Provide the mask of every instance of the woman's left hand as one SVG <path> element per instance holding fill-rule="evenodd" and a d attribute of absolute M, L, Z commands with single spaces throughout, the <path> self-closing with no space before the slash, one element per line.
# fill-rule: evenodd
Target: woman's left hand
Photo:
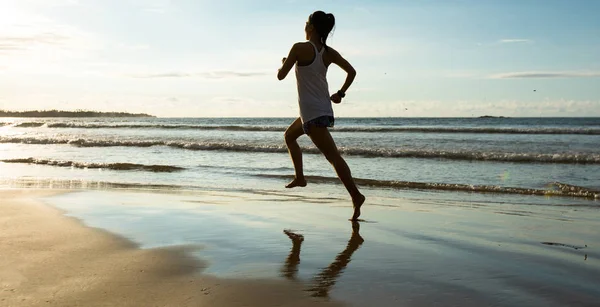
<path fill-rule="evenodd" d="M 342 99 L 339 94 L 336 93 L 334 94 L 330 97 L 331 101 L 337 104 L 341 103 Z"/>

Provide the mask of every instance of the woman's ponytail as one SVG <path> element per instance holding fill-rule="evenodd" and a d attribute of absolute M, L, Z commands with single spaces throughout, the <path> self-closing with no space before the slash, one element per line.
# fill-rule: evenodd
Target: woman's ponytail
<path fill-rule="evenodd" d="M 317 33 L 319 34 L 321 42 L 326 50 L 327 48 L 326 43 L 328 36 L 333 29 L 335 25 L 335 18 L 333 14 L 329 13 L 327 14 L 322 11 L 316 11 L 311 15 L 309 19 L 311 24 L 315 27 Z"/>

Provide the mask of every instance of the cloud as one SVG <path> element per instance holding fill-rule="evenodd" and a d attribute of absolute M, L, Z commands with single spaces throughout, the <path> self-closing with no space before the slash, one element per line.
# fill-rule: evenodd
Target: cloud
<path fill-rule="evenodd" d="M 255 101 L 256 100 L 250 98 L 244 97 L 229 97 L 215 96 L 217 97 L 213 97 L 210 101 L 213 103 L 238 104 L 239 103 L 254 103 Z"/>
<path fill-rule="evenodd" d="M 164 78 L 185 78 L 194 76 L 192 74 L 175 72 L 170 72 L 172 73 L 157 73 L 137 74 L 131 74 L 127 75 L 128 77 L 135 78 L 145 79 Z"/>
<path fill-rule="evenodd" d="M 450 101 L 440 100 L 407 100 L 385 101 L 373 101 L 367 104 L 361 103 L 348 105 L 343 109 L 336 110 L 338 116 L 346 117 L 367 116 L 380 116 L 419 117 L 474 117 L 486 115 L 517 117 L 537 117 L 541 116 L 548 117 L 573 116 L 600 116 L 600 101 L 587 100 L 545 99 L 532 101 L 518 100 L 501 100 L 489 102 L 478 100 L 454 100 Z"/>
<path fill-rule="evenodd" d="M 66 74 L 70 65 L 72 72 L 81 72 L 80 67 L 75 68 L 83 61 L 96 55 L 97 51 L 104 46 L 103 42 L 94 35 L 71 25 L 59 22 L 40 14 L 37 6 L 76 5 L 78 1 L 56 0 L 43 1 L 39 0 L 23 0 L 13 5 L 9 5 L 0 9 L 2 17 L 0 21 L 0 66 L 4 66 L 6 70 L 22 74 L 38 74 L 57 73 Z"/>
<path fill-rule="evenodd" d="M 479 42 L 475 43 L 476 46 L 481 47 L 497 47 L 501 45 L 514 44 L 533 44 L 535 40 L 523 38 L 508 38 L 506 39 L 500 39 L 495 41 Z"/>
<path fill-rule="evenodd" d="M 459 106 L 459 110 L 463 113 L 473 113 L 477 116 L 484 115 L 499 115 L 515 117 L 533 117 L 544 116 L 548 117 L 567 116 L 598 116 L 600 108 L 600 101 L 584 100 L 552 99 L 543 99 L 545 100 L 528 101 L 506 100 L 496 102 L 484 103 L 475 103 L 468 105 L 463 104 Z"/>
<path fill-rule="evenodd" d="M 267 72 L 263 71 L 208 71 L 210 72 L 192 73 L 177 72 L 159 73 L 130 74 L 126 76 L 133 78 L 146 79 L 169 78 L 190 78 L 197 77 L 209 79 L 216 79 L 239 78 L 244 78 L 260 76 L 264 76 L 268 74 Z"/>
<path fill-rule="evenodd" d="M 514 39 L 502 39 L 497 42 L 503 44 L 520 43 L 531 43 L 534 41 L 530 39 L 516 39 L 512 38 Z"/>
<path fill-rule="evenodd" d="M 494 79 L 530 79 L 553 78 L 595 78 L 600 77 L 600 72 L 592 72 L 570 71 L 565 71 L 563 72 L 516 72 L 502 73 L 489 76 L 489 78 Z"/>
<path fill-rule="evenodd" d="M 231 78 L 238 77 L 249 77 L 262 76 L 267 75 L 267 72 L 261 71 L 237 72 L 239 71 L 211 71 L 213 72 L 208 72 L 200 73 L 199 75 L 206 78 L 215 79 Z"/>
<path fill-rule="evenodd" d="M 65 43 L 69 38 L 63 35 L 50 32 L 29 35 L 16 36 L 0 35 L 0 52 L 7 51 L 24 50 L 34 46 L 41 45 L 52 45 L 57 46 Z"/>

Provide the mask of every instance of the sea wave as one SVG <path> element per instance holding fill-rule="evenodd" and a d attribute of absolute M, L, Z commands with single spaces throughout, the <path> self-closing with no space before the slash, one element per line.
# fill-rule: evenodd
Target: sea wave
<path fill-rule="evenodd" d="M 383 188 L 406 189 L 432 190 L 455 191 L 487 193 L 528 195 L 545 196 L 557 196 L 596 199 L 600 199 L 600 191 L 597 191 L 583 187 L 574 186 L 558 182 L 553 182 L 549 184 L 549 188 L 557 188 L 555 189 L 536 189 L 516 187 L 507 187 L 491 185 L 474 185 L 450 183 L 440 183 L 422 182 L 400 181 L 381 180 L 354 178 L 355 183 L 360 185 Z M 311 182 L 324 183 L 339 183 L 338 177 L 307 176 L 306 179 Z M 290 179 L 291 177 L 287 175 L 263 174 L 259 174 L 254 176 L 269 178 L 282 179 Z"/>
<path fill-rule="evenodd" d="M 72 180 L 41 178 L 20 178 L 16 179 L 0 179 L 0 186 L 4 185 L 5 186 L 21 188 L 48 189 L 98 189 L 102 190 L 109 189 L 141 189 L 145 190 L 149 189 L 154 190 L 170 190 L 193 189 L 195 188 L 191 186 L 176 185 L 158 184 L 136 183 L 114 182 L 83 180 L 76 179 Z"/>
<path fill-rule="evenodd" d="M 22 128 L 26 128 L 39 127 L 43 126 L 47 123 L 43 122 L 21 122 L 23 123 L 18 123 L 13 126 L 15 127 Z"/>
<path fill-rule="evenodd" d="M 421 133 L 454 133 L 477 134 L 547 134 L 552 135 L 556 134 L 563 135 L 561 134 L 590 135 L 600 135 L 600 129 L 588 128 L 526 128 L 508 127 L 504 128 L 498 127 L 362 127 L 358 128 L 352 127 L 339 127 L 334 129 L 334 131 L 346 132 L 398 132 Z"/>
<path fill-rule="evenodd" d="M 443 159 L 465 161 L 485 161 L 529 163 L 585 164 L 600 164 L 600 154 L 590 153 L 527 153 L 505 152 L 485 152 L 438 150 L 416 150 L 395 148 L 339 147 L 339 151 L 345 155 L 372 158 L 411 158 L 434 159 Z M 288 153 L 285 145 L 246 143 L 168 141 L 154 140 L 111 140 L 48 138 L 24 137 L 0 137 L 0 143 L 45 144 L 67 144 L 80 147 L 115 147 L 119 146 L 130 147 L 140 147 L 165 146 L 188 150 L 216 151 L 251 152 L 274 153 Z M 319 150 L 314 147 L 303 148 L 304 153 L 320 154 Z"/>
<path fill-rule="evenodd" d="M 241 170 L 242 171 L 250 171 L 254 172 L 257 171 L 261 172 L 278 171 L 294 171 L 293 167 L 287 167 L 283 166 L 279 167 L 269 167 L 247 166 L 234 166 L 212 165 L 197 165 L 197 167 L 205 169 L 216 169 L 220 171 L 230 171 L 233 173 L 237 173 Z"/>
<path fill-rule="evenodd" d="M 70 123 L 48 123 L 47 128 L 67 128 L 90 129 L 182 129 L 205 130 L 216 130 L 239 131 L 278 131 L 283 132 L 287 128 L 283 126 L 248 126 L 226 125 L 222 125 L 218 126 L 214 125 L 178 125 L 172 124 L 168 125 L 158 124 L 92 124 Z"/>
<path fill-rule="evenodd" d="M 395 132 L 418 133 L 456 133 L 479 134 L 534 134 L 557 135 L 600 135 L 600 129 L 596 128 L 568 128 L 546 127 L 527 128 L 523 127 L 396 127 L 368 127 L 346 126 L 339 126 L 332 129 L 332 131 L 339 132 L 355 132 L 378 133 Z M 265 126 L 253 125 L 207 125 L 163 124 L 109 124 L 87 123 L 59 122 L 23 122 L 15 125 L 15 127 L 24 128 L 39 127 L 44 126 L 50 128 L 67 128 L 90 129 L 182 129 L 205 130 L 248 131 L 260 131 L 283 132 L 288 126 L 281 126 L 269 125 Z"/>
<path fill-rule="evenodd" d="M 403 181 L 392 181 L 355 178 L 357 185 L 388 189 L 420 190 L 477 193 L 517 195 L 567 197 L 600 201 L 600 191 L 579 187 L 577 191 L 561 188 L 570 185 L 558 182 L 553 182 L 548 185 L 548 189 L 537 189 L 517 187 L 507 187 L 488 185 L 474 185 L 450 183 L 417 182 Z M 136 183 L 70 180 L 34 178 L 0 179 L 0 185 L 6 185 L 24 188 L 50 188 L 73 189 L 136 189 L 185 190 L 205 189 L 205 187 L 193 185 Z M 311 183 L 339 183 L 339 179 L 335 177 L 307 176 L 306 179 Z M 287 180 L 293 177 L 287 175 L 257 174 L 257 177 Z M 243 189 L 220 188 L 224 190 L 247 191 Z M 560 206 L 579 206 L 561 204 Z M 250 191 L 257 192 L 252 188 Z"/>
<path fill-rule="evenodd" d="M 9 163 L 20 163 L 29 164 L 46 165 L 62 167 L 71 167 L 85 169 L 106 169 L 124 171 L 129 171 L 134 170 L 139 171 L 162 172 L 172 172 L 184 170 L 184 168 L 170 165 L 147 165 L 131 163 L 93 163 L 69 161 L 52 160 L 29 158 L 25 158 L 23 159 L 10 159 L 0 160 L 0 162 Z"/>

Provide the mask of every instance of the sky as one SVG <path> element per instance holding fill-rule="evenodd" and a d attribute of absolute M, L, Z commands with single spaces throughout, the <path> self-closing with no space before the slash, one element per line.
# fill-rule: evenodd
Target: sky
<path fill-rule="evenodd" d="M 327 43 L 340 52 L 357 70 L 358 75 L 342 104 L 333 106 L 337 117 L 464 117 L 488 115 L 503 116 L 600 116 L 600 1 L 594 0 L 322 0 L 220 0 L 0 0 L 0 109 L 17 110 L 47 109 L 143 112 L 162 117 L 293 117 L 298 115 L 297 94 L 293 70 L 283 82 L 276 79 L 277 69 L 293 44 L 305 40 L 304 26 L 308 16 L 315 10 L 330 12 L 336 16 L 336 26 Z M 328 72 L 330 92 L 338 91 L 346 76 L 339 67 L 331 66 Z"/>

